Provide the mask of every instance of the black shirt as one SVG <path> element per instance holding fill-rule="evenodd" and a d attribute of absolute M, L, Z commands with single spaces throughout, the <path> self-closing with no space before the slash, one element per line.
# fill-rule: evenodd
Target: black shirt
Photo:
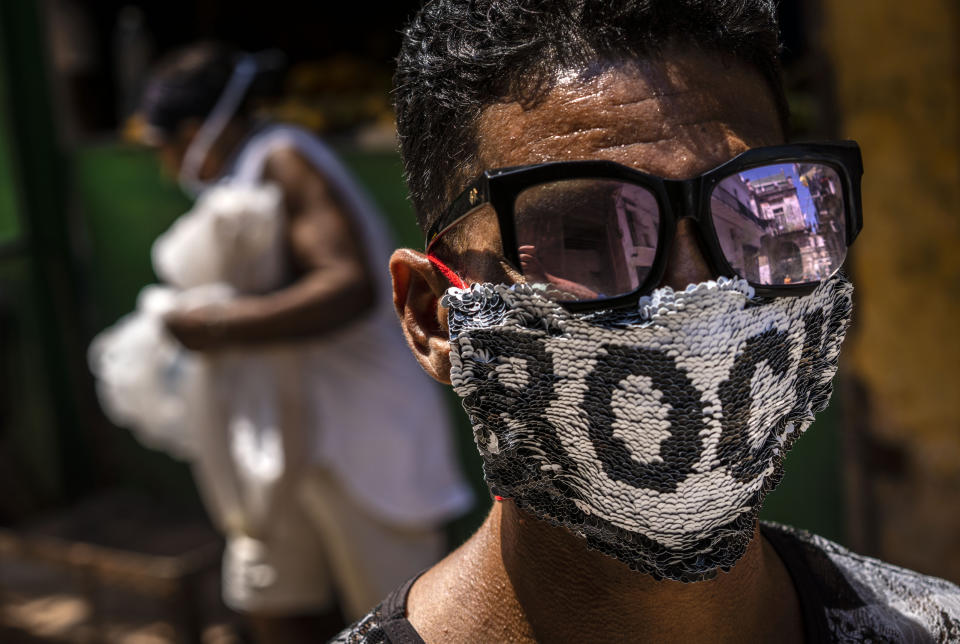
<path fill-rule="evenodd" d="M 960 588 L 944 580 L 923 575 L 850 552 L 837 544 L 807 532 L 772 523 L 761 522 L 761 530 L 787 568 L 799 598 L 807 642 L 934 642 L 939 643 L 960 642 Z M 423 644 L 423 640 L 406 618 L 406 600 L 415 577 L 393 592 L 367 615 L 331 640 L 336 644 Z"/>

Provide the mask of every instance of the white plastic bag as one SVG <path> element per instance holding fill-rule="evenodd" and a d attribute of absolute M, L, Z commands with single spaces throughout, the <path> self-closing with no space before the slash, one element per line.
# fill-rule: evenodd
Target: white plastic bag
<path fill-rule="evenodd" d="M 252 185 L 224 183 L 213 187 L 202 194 L 192 209 L 177 220 L 172 227 L 156 240 L 152 249 L 152 262 L 159 277 L 172 286 L 183 289 L 220 282 L 228 284 L 241 293 L 266 293 L 279 287 L 286 278 L 285 225 L 282 208 L 282 193 L 275 184 Z"/>
<path fill-rule="evenodd" d="M 162 315 L 177 308 L 185 309 L 230 299 L 234 291 L 223 285 L 211 285 L 180 293 L 173 289 L 152 285 L 144 288 L 138 298 L 137 309 L 97 336 L 88 351 L 90 369 L 96 378 L 97 393 L 104 411 L 114 423 L 132 429 L 143 443 L 153 448 L 166 450 L 178 458 L 188 458 L 195 453 L 196 437 L 209 413 L 206 366 L 201 357 L 185 349 L 166 330 Z"/>
<path fill-rule="evenodd" d="M 286 279 L 285 226 L 281 192 L 277 186 L 223 183 L 210 189 L 153 244 L 152 255 L 155 271 L 169 286 L 148 285 L 140 293 L 135 310 L 95 337 L 88 354 L 90 367 L 97 380 L 97 393 L 105 412 L 114 423 L 129 428 L 145 445 L 164 450 L 181 459 L 197 455 L 199 434 L 217 422 L 215 407 L 210 403 L 213 387 L 206 359 L 182 347 L 166 329 L 162 317 L 169 312 L 222 303 L 240 294 L 271 292 Z M 253 361 L 246 368 L 256 369 Z"/>

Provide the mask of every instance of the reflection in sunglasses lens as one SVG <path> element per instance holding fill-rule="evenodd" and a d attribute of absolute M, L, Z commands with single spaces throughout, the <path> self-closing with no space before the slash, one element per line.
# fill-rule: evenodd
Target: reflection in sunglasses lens
<path fill-rule="evenodd" d="M 635 290 L 644 282 L 654 262 L 659 230 L 659 210 L 654 194 L 639 186 L 611 179 L 570 179 L 541 184 L 525 190 L 518 195 L 514 209 L 517 240 L 521 269 L 527 281 L 557 301 L 578 301 L 617 296 Z"/>
<path fill-rule="evenodd" d="M 829 278 L 838 270 L 846 255 L 846 220 L 841 180 L 835 170 L 824 164 L 798 162 L 766 165 L 732 175 L 721 181 L 713 190 L 710 203 L 714 229 L 725 257 L 739 275 L 756 284 L 773 286 L 809 283 Z"/>

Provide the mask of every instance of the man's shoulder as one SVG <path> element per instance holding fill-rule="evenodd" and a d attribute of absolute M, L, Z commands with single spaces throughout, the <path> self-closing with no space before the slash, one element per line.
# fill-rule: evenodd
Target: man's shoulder
<path fill-rule="evenodd" d="M 828 629 L 835 641 L 931 641 L 944 642 L 960 640 L 960 587 L 943 579 L 925 575 L 872 558 L 857 554 L 831 541 L 805 531 L 766 522 L 763 531 L 783 558 L 805 602 L 817 602 L 822 608 Z"/>
<path fill-rule="evenodd" d="M 330 644 L 384 644 L 389 641 L 383 627 L 382 603 L 378 605 L 362 618 L 342 631 L 328 642 Z"/>
<path fill-rule="evenodd" d="M 423 640 L 406 618 L 407 597 L 413 584 L 421 575 L 416 575 L 393 591 L 366 615 L 329 641 L 333 644 L 389 644 L 393 642 L 408 644 L 423 644 Z"/>

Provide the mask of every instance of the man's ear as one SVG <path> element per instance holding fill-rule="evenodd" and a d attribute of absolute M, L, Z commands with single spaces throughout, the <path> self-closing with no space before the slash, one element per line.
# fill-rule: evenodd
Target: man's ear
<path fill-rule="evenodd" d="M 412 352 L 426 372 L 441 383 L 450 384 L 450 356 L 449 333 L 446 318 L 446 310 L 440 307 L 439 300 L 449 285 L 445 279 L 424 254 L 410 249 L 401 248 L 395 251 L 391 257 L 390 267 L 393 283 L 394 304 L 407 342 Z"/>

